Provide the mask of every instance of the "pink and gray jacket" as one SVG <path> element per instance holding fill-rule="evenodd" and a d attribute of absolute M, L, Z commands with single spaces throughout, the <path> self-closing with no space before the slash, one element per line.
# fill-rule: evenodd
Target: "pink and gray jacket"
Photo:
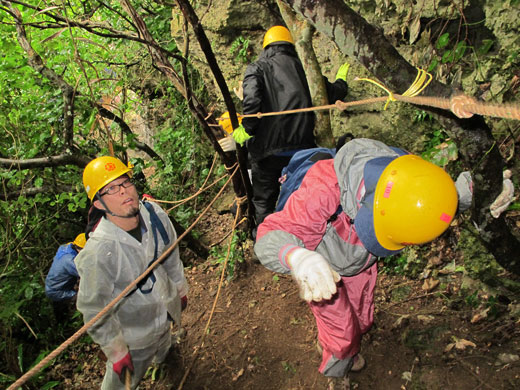
<path fill-rule="evenodd" d="M 317 252 L 326 258 L 333 269 L 343 276 L 353 276 L 370 267 L 376 260 L 376 256 L 386 256 L 396 253 L 382 249 L 375 239 L 370 219 L 371 205 L 363 201 L 366 195 L 365 175 L 371 177 L 370 187 L 375 191 L 375 185 L 382 171 L 390 161 L 405 153 L 398 149 L 392 148 L 378 141 L 367 139 L 355 139 L 344 145 L 337 153 L 334 159 L 319 161 L 309 169 L 300 186 L 289 198 L 283 210 L 268 216 L 258 228 L 257 239 L 254 249 L 262 264 L 273 271 L 283 273 L 291 272 L 286 264 L 287 254 L 295 247 L 303 247 Z M 372 169 L 367 164 L 370 160 L 383 162 Z M 331 219 L 341 204 L 343 210 L 335 220 Z M 361 207 L 365 215 L 358 223 L 356 218 Z"/>

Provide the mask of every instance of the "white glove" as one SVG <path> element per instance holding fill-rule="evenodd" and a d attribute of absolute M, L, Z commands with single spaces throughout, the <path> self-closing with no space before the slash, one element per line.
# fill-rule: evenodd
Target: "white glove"
<path fill-rule="evenodd" d="M 316 252 L 301 248 L 297 248 L 289 256 L 287 263 L 291 269 L 291 272 L 300 289 L 300 297 L 308 302 L 312 301 L 318 301 L 330 299 L 337 291 L 336 285 L 341 279 L 340 275 L 330 267 L 328 263 L 323 256 Z"/>
<path fill-rule="evenodd" d="M 465 171 L 460 173 L 455 183 L 456 188 L 458 196 L 458 206 L 459 212 L 463 212 L 470 208 L 472 203 L 473 191 L 473 183 L 471 175 L 469 171 Z"/>
<path fill-rule="evenodd" d="M 235 151 L 236 149 L 236 142 L 232 136 L 230 135 L 229 135 L 224 138 L 220 139 L 218 142 L 223 150 L 224 152 L 228 152 Z"/>

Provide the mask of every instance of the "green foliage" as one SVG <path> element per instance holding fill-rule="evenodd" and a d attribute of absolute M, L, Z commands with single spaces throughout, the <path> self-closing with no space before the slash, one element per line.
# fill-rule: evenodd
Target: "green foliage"
<path fill-rule="evenodd" d="M 440 54 L 440 59 L 435 57 L 432 60 L 428 68 L 428 72 L 432 72 L 440 63 L 445 64 L 454 64 L 460 61 L 464 56 L 468 48 L 467 44 L 463 41 L 459 41 L 455 43 L 456 44 L 449 49 L 450 39 L 450 33 L 443 33 L 437 40 L 435 44 L 436 48 Z"/>
<path fill-rule="evenodd" d="M 242 246 L 247 236 L 245 232 L 237 230 L 235 230 L 231 239 L 231 245 L 226 269 L 227 275 L 228 280 L 232 279 L 235 275 L 236 270 L 239 264 L 244 262 L 245 255 L 244 254 L 244 250 Z M 213 262 L 215 264 L 223 265 L 225 261 L 227 255 L 228 249 L 228 245 L 224 245 L 222 246 L 216 246 L 211 249 L 210 253 L 210 257 L 214 259 Z"/>
<path fill-rule="evenodd" d="M 386 257 L 382 259 L 383 263 L 383 268 L 382 266 L 381 272 L 392 275 L 396 274 L 403 275 L 405 270 L 408 263 L 407 257 L 402 254 L 398 254 Z"/>
<path fill-rule="evenodd" d="M 453 39 L 450 37 L 450 33 L 446 32 L 440 36 L 435 43 L 435 47 L 437 51 L 438 56 L 434 56 L 428 67 L 428 72 L 432 72 L 437 68 L 439 64 L 445 64 L 454 65 L 459 63 L 466 57 L 469 48 L 474 54 L 474 67 L 478 67 L 479 56 L 481 57 L 488 54 L 495 43 L 495 41 L 490 39 L 483 39 L 482 43 L 479 47 L 475 47 L 466 43 L 465 41 L 457 41 L 450 45 Z"/>
<path fill-rule="evenodd" d="M 416 123 L 420 122 L 431 121 L 433 120 L 433 116 L 429 113 L 423 110 L 415 110 L 413 118 L 413 122 Z"/>
<path fill-rule="evenodd" d="M 417 246 L 406 246 L 400 253 L 383 258 L 382 259 L 383 264 L 381 268 L 381 272 L 392 275 L 403 275 L 411 277 L 417 277 L 423 270 L 427 262 L 427 258 L 423 254 L 427 249 Z"/>
<path fill-rule="evenodd" d="M 133 41 L 99 36 L 77 27 L 69 29 L 44 28 L 52 19 L 34 7 L 46 8 L 41 2 L 29 1 L 19 9 L 26 24 L 27 38 L 46 66 L 74 88 L 74 132 L 72 145 L 65 144 L 64 127 L 64 103 L 62 91 L 49 81 L 46 75 L 33 69 L 19 43 L 11 14 L 0 8 L 0 48 L 0 130 L 4 136 L 0 138 L 0 157 L 21 160 L 58 155 L 68 152 L 85 156 L 108 154 L 105 129 L 97 123 L 97 112 L 91 102 L 110 102 L 112 111 L 127 121 L 137 113 L 144 117 L 156 105 L 162 109 L 161 118 L 169 118 L 158 126 L 158 148 L 151 145 L 166 163 L 158 166 L 139 158 L 133 159 L 136 174 L 154 168 L 155 173 L 144 187 L 148 191 L 153 184 L 154 194 L 158 199 L 180 199 L 192 194 L 205 180 L 213 151 L 189 112 L 183 98 L 169 84 L 159 85 L 161 102 L 148 102 L 143 85 L 145 80 L 156 82 L 160 78 L 148 59 L 149 52 L 143 44 Z M 2 336 L 0 344 L 0 382 L 12 382 L 11 366 L 26 370 L 65 339 L 68 328 L 81 326 L 82 320 L 78 313 L 63 324 L 56 324 L 51 304 L 44 294 L 44 280 L 58 246 L 71 240 L 85 228 L 88 201 L 81 182 L 82 167 L 64 165 L 55 167 L 22 169 L 16 167 L 0 169 L 1 196 L 0 203 L 0 257 L 3 261 L 0 276 L 0 327 Z M 93 3 L 71 0 L 65 4 L 67 16 L 76 20 L 93 20 L 120 31 L 134 30 L 118 3 L 110 4 L 110 9 Z M 135 3 L 136 10 L 145 20 L 152 34 L 165 49 L 173 51 L 177 48 L 170 32 L 171 7 L 154 3 L 143 4 L 145 10 Z M 118 157 L 136 146 L 136 136 L 124 136 L 115 122 L 105 121 L 110 130 Z M 179 221 L 186 224 L 198 213 L 197 202 L 203 203 L 210 193 L 174 210 Z M 59 385 L 39 374 L 32 381 L 33 388 L 50 389 Z M 190 69 L 189 74 L 194 92 L 203 99 L 201 78 Z M 46 10 L 63 14 L 64 8 Z M 24 194 L 31 189 L 31 195 Z"/>
<path fill-rule="evenodd" d="M 427 141 L 424 147 L 423 152 L 421 155 L 422 158 L 439 166 L 444 167 L 451 161 L 457 160 L 458 156 L 458 149 L 456 145 L 443 130 L 435 129 L 433 131 L 427 134 Z"/>
<path fill-rule="evenodd" d="M 238 36 L 232 43 L 230 49 L 230 54 L 234 56 L 234 60 L 244 63 L 248 63 L 250 60 L 250 48 L 249 50 L 250 40 L 247 38 L 242 37 L 244 36 Z"/>
<path fill-rule="evenodd" d="M 469 306 L 473 308 L 475 308 L 479 306 L 480 302 L 478 294 L 478 291 L 474 291 L 472 294 L 466 295 L 465 299 L 465 303 Z"/>
<path fill-rule="evenodd" d="M 284 370 L 285 371 L 290 374 L 294 374 L 296 373 L 296 369 L 290 363 L 286 361 L 282 361 L 281 363 Z"/>

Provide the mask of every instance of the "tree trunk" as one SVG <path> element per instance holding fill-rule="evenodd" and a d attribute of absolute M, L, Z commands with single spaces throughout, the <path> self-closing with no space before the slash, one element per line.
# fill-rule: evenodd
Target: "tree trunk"
<path fill-rule="evenodd" d="M 220 151 L 220 155 L 226 167 L 231 167 L 236 163 L 236 159 L 228 153 L 224 153 L 219 145 L 215 135 L 209 125 L 209 123 L 216 126 L 216 121 L 209 115 L 207 110 L 199 100 L 186 89 L 182 80 L 178 75 L 164 52 L 158 49 L 159 45 L 155 41 L 143 20 L 133 7 L 128 0 L 120 0 L 121 5 L 132 19 L 140 35 L 145 41 L 148 46 L 153 63 L 166 77 L 179 92 L 187 99 L 190 110 L 201 126 L 208 138 L 212 143 L 215 150 Z M 240 197 L 246 194 L 244 182 L 240 175 L 234 175 L 232 181 L 235 193 Z"/>
<path fill-rule="evenodd" d="M 200 46 L 206 58 L 223 96 L 227 108 L 229 112 L 233 129 L 237 128 L 239 125 L 235 107 L 225 79 L 219 67 L 211 47 L 211 45 L 199 20 L 194 10 L 189 1 L 185 0 L 176 0 L 186 20 L 191 24 Z M 249 228 L 253 230 L 254 224 L 254 207 L 252 202 L 253 192 L 252 187 L 247 170 L 247 158 L 246 149 L 237 144 L 237 153 L 240 172 L 240 177 L 242 180 L 242 186 L 239 188 L 235 188 L 235 192 L 238 198 L 241 198 L 247 194 L 249 213 L 248 219 L 249 221 Z M 239 206 L 239 213 L 242 213 L 243 208 Z M 240 220 L 243 215 L 239 215 Z M 219 146 L 217 150 L 221 150 Z"/>
<path fill-rule="evenodd" d="M 489 128 L 481 117 L 475 116 L 469 119 L 458 119 L 452 112 L 420 106 L 433 112 L 458 145 L 463 162 L 471 170 L 474 183 L 474 205 L 472 211 L 472 218 L 479 232 L 479 237 L 490 252 L 503 267 L 520 275 L 520 262 L 517 257 L 520 252 L 520 243 L 510 231 L 503 216 L 496 219 L 491 216 L 488 208 L 502 189 L 502 172 L 504 164 Z M 407 62 L 385 38 L 382 31 L 369 24 L 366 20 L 356 13 L 341 0 L 318 1 L 314 0 L 282 0 L 312 23 L 318 31 L 332 39 L 343 53 L 356 59 L 391 90 L 400 93 L 408 89 L 416 77 L 417 72 L 414 66 Z M 454 93 L 452 88 L 434 80 L 430 84 L 422 94 L 427 96 L 448 97 Z"/>
<path fill-rule="evenodd" d="M 301 20 L 291 7 L 281 1 L 277 0 L 281 14 L 295 41 L 295 47 L 304 68 L 314 107 L 329 104 L 325 83 L 320 66 L 314 51 L 312 44 L 312 37 L 315 30 L 314 26 L 307 20 Z M 331 128 L 330 115 L 329 111 L 316 111 L 316 124 L 314 130 L 316 141 L 319 146 L 330 148 L 334 147 L 335 143 Z"/>

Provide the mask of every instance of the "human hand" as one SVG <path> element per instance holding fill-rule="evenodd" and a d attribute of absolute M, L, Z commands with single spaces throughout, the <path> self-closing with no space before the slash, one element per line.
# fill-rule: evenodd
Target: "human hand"
<path fill-rule="evenodd" d="M 224 152 L 228 152 L 235 151 L 236 149 L 236 143 L 234 139 L 231 135 L 230 135 L 218 140 L 218 142 Z"/>
<path fill-rule="evenodd" d="M 134 369 L 130 353 L 128 352 L 123 358 L 114 363 L 113 364 L 113 370 L 119 377 L 122 382 L 126 381 L 125 380 L 124 375 L 124 370 L 127 369 L 131 372 L 135 371 L 134 370 Z"/>
<path fill-rule="evenodd" d="M 342 65 L 341 65 L 337 72 L 336 76 L 336 80 L 341 79 L 345 81 L 346 82 L 347 75 L 350 67 L 350 64 L 346 62 Z"/>
<path fill-rule="evenodd" d="M 330 267 L 325 258 L 317 252 L 308 250 L 303 248 L 299 248 L 290 253 L 287 263 L 291 269 L 292 274 L 300 288 L 300 296 L 308 302 L 313 301 L 318 301 L 330 299 L 336 292 L 336 283 L 341 280 L 340 275 Z"/>
<path fill-rule="evenodd" d="M 253 138 L 246 131 L 244 127 L 241 125 L 235 129 L 234 130 L 232 134 L 232 136 L 236 142 L 240 144 L 242 146 L 248 139 Z"/>

